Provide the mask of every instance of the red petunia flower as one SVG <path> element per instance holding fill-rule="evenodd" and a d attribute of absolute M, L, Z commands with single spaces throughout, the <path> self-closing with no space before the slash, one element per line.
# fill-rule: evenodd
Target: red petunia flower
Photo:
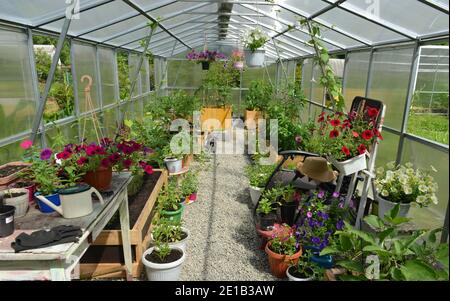
<path fill-rule="evenodd" d="M 351 124 L 349 120 L 345 120 L 342 127 L 343 129 L 347 128 L 351 128 Z"/>
<path fill-rule="evenodd" d="M 371 140 L 374 136 L 373 131 L 369 130 L 367 130 L 363 132 L 361 136 L 362 136 L 363 139 L 367 141 Z"/>
<path fill-rule="evenodd" d="M 341 125 L 341 121 L 337 119 L 333 120 L 329 123 L 334 127 L 339 127 L 337 126 Z"/>
<path fill-rule="evenodd" d="M 366 153 L 367 149 L 365 145 L 363 144 L 362 144 L 358 147 L 358 151 L 361 156 L 363 154 Z"/>
<path fill-rule="evenodd" d="M 332 130 L 330 133 L 329 137 L 331 138 L 335 138 L 339 137 L 340 134 L 338 130 Z"/>
<path fill-rule="evenodd" d="M 325 117 L 324 116 L 320 116 L 318 120 L 319 123 L 323 123 L 325 121 Z"/>
<path fill-rule="evenodd" d="M 150 165 L 146 165 L 144 169 L 145 173 L 149 174 L 153 174 L 153 167 Z"/>
<path fill-rule="evenodd" d="M 107 158 L 105 158 L 101 160 L 101 166 L 105 168 L 108 168 L 110 165 L 110 160 Z"/>
<path fill-rule="evenodd" d="M 122 162 L 124 167 L 128 169 L 129 168 L 130 168 L 133 162 L 131 161 L 133 160 L 127 159 Z"/>
<path fill-rule="evenodd" d="M 88 159 L 85 157 L 81 157 L 77 160 L 77 164 L 80 166 L 84 165 L 84 164 L 88 163 Z"/>
<path fill-rule="evenodd" d="M 378 116 L 379 112 L 379 110 L 375 108 L 369 107 L 368 106 L 367 112 L 369 117 L 372 118 L 376 118 Z"/>
<path fill-rule="evenodd" d="M 64 152 L 61 152 L 56 155 L 57 159 L 60 159 L 65 160 L 69 159 L 72 155 L 71 153 L 67 151 L 62 151 Z"/>
<path fill-rule="evenodd" d="M 375 137 L 379 138 L 380 140 L 384 140 L 383 136 L 381 134 L 378 129 L 373 129 L 373 133 Z"/>
<path fill-rule="evenodd" d="M 351 152 L 350 153 L 349 147 L 348 149 L 345 145 L 343 148 L 342 146 L 342 151 L 346 156 L 350 156 Z"/>
<path fill-rule="evenodd" d="M 96 153 L 96 147 L 95 145 L 91 145 L 87 147 L 86 150 L 86 154 L 89 156 L 94 156 Z"/>
<path fill-rule="evenodd" d="M 118 153 L 114 153 L 112 154 L 108 157 L 108 158 L 110 162 L 115 163 L 119 161 L 121 157 L 120 156 Z"/>
<path fill-rule="evenodd" d="M 354 138 L 358 138 L 359 137 L 359 133 L 355 132 L 357 131 L 352 131 L 352 134 Z"/>

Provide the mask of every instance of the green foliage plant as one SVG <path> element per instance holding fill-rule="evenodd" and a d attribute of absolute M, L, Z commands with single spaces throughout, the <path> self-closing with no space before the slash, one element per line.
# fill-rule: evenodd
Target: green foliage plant
<path fill-rule="evenodd" d="M 255 165 L 250 165 L 245 168 L 246 174 L 250 182 L 250 186 L 256 187 L 259 188 L 264 188 L 267 183 L 267 182 L 275 169 L 275 165 L 265 165 L 253 164 Z"/>
<path fill-rule="evenodd" d="M 255 110 L 263 112 L 266 111 L 270 101 L 271 101 L 273 94 L 273 88 L 271 84 L 265 81 L 261 80 L 256 80 L 251 82 L 249 90 L 246 96 L 246 109 L 250 111 L 254 111 Z"/>

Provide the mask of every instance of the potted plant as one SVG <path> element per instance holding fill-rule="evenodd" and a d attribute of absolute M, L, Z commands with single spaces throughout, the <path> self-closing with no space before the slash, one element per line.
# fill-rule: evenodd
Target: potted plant
<path fill-rule="evenodd" d="M 179 277 L 181 270 L 182 265 L 186 259 L 186 255 L 184 251 L 179 247 L 170 247 L 167 243 L 163 243 L 158 241 L 155 247 L 152 247 L 143 253 L 142 261 L 146 269 L 147 279 L 150 281 L 177 281 Z"/>
<path fill-rule="evenodd" d="M 202 64 L 202 69 L 205 70 L 209 70 L 210 66 L 211 63 L 216 61 L 217 60 L 222 60 L 227 59 L 225 55 L 217 51 L 213 51 L 207 50 L 205 48 L 205 50 L 201 52 L 197 52 L 193 50 L 187 54 L 186 58 L 191 61 L 196 61 Z"/>
<path fill-rule="evenodd" d="M 198 176 L 197 174 L 193 172 L 188 172 L 190 173 L 187 173 L 183 180 L 181 184 L 181 192 L 186 204 L 192 203 L 192 202 L 196 201 L 197 197 L 198 185 Z"/>
<path fill-rule="evenodd" d="M 275 165 L 265 165 L 253 164 L 255 165 L 250 165 L 246 167 L 245 171 L 250 183 L 250 193 L 251 201 L 255 207 L 270 177 L 275 169 Z"/>
<path fill-rule="evenodd" d="M 269 38 L 267 34 L 263 32 L 261 28 L 257 27 L 247 32 L 243 39 L 243 42 L 246 48 L 245 51 L 246 62 L 249 67 L 260 67 L 264 66 L 265 58 L 265 54 L 264 45 L 268 42 Z"/>
<path fill-rule="evenodd" d="M 27 189 L 21 188 L 11 188 L 9 189 L 4 191 L 4 204 L 10 206 L 14 206 L 15 208 L 15 212 L 14 216 L 15 218 L 19 218 L 25 216 L 29 207 L 29 192 Z"/>
<path fill-rule="evenodd" d="M 334 264 L 332 256 L 328 255 L 324 256 L 320 256 L 320 252 L 325 248 L 330 245 L 335 232 L 343 229 L 344 223 L 343 219 L 345 215 L 344 203 L 345 199 L 340 197 L 339 193 L 335 193 L 331 196 L 323 190 L 319 190 L 309 195 L 305 195 L 301 201 L 297 226 L 297 230 L 296 234 L 299 240 L 302 244 L 305 251 L 311 252 L 311 260 L 315 263 L 324 268 L 331 268 Z"/>
<path fill-rule="evenodd" d="M 244 52 L 240 50 L 233 50 L 231 57 L 232 58 L 230 58 L 233 63 L 233 67 L 238 70 L 243 70 L 245 66 L 244 57 Z"/>
<path fill-rule="evenodd" d="M 269 231 L 277 221 L 276 206 L 273 202 L 268 199 L 263 197 L 263 198 L 259 203 L 256 212 L 258 213 L 259 217 L 259 221 L 261 230 L 265 231 Z"/>
<path fill-rule="evenodd" d="M 166 243 L 171 247 L 178 247 L 186 253 L 187 244 L 190 236 L 190 231 L 186 228 L 182 227 L 180 221 L 176 221 L 165 218 L 160 218 L 153 229 L 151 236 L 153 241 L 157 241 L 161 242 Z"/>
<path fill-rule="evenodd" d="M 270 101 L 273 94 L 273 90 L 272 85 L 264 81 L 258 80 L 260 81 L 252 81 L 250 85 L 249 91 L 247 92 L 245 101 L 246 105 L 245 119 L 246 123 L 253 122 L 256 127 L 258 119 L 263 117 L 262 113 L 266 111 L 268 107 Z"/>
<path fill-rule="evenodd" d="M 323 268 L 311 261 L 312 255 L 310 251 L 306 251 L 298 260 L 297 264 L 293 264 L 286 270 L 286 274 L 290 282 L 291 281 L 312 281 L 319 280 L 323 279 L 324 275 L 324 268 Z"/>
<path fill-rule="evenodd" d="M 302 254 L 302 250 L 294 234 L 295 229 L 294 229 L 287 225 L 283 225 L 283 227 L 275 233 L 273 234 L 272 239 L 266 244 L 265 251 L 268 256 L 269 263 L 271 272 L 275 276 L 279 278 L 286 278 L 286 272 L 290 264 L 296 264 L 299 258 Z"/>
<path fill-rule="evenodd" d="M 339 276 L 340 280 L 360 281 L 377 280 L 400 281 L 448 281 L 449 277 L 448 270 L 448 257 L 449 247 L 448 243 L 442 244 L 438 238 L 443 229 L 429 230 L 418 230 L 410 231 L 405 235 L 402 225 L 411 219 L 397 216 L 400 210 L 400 204 L 396 204 L 392 210 L 386 213 L 383 219 L 373 215 L 368 216 L 363 219 L 374 231 L 366 232 L 355 229 L 350 225 L 346 223 L 344 228 L 336 233 L 336 237 L 330 245 L 322 251 L 321 255 L 333 254 L 336 258 L 336 266 L 344 269 L 345 273 Z M 367 268 L 367 263 L 376 263 L 376 270 L 372 264 Z"/>
<path fill-rule="evenodd" d="M 3 200 L 3 193 L 4 192 L 0 191 L 0 238 L 6 237 L 14 233 L 14 216 L 15 208 L 14 206 L 4 205 Z"/>
<path fill-rule="evenodd" d="M 293 226 L 295 222 L 296 212 L 298 207 L 299 201 L 299 195 L 292 186 L 287 186 L 282 188 L 281 188 L 276 192 L 278 196 L 278 202 L 280 209 L 281 219 L 282 223 L 286 224 L 290 226 Z"/>
<path fill-rule="evenodd" d="M 24 174 L 20 176 L 18 181 L 10 185 L 9 184 L 9 188 L 22 188 L 27 190 L 28 192 L 28 201 L 30 205 L 33 204 L 34 200 L 34 195 L 36 191 L 36 184 L 30 180 L 25 178 L 24 179 Z"/>
<path fill-rule="evenodd" d="M 182 203 L 181 193 L 175 182 L 170 182 L 163 190 L 158 197 L 158 209 L 160 213 L 161 217 L 164 217 L 174 221 L 180 221 L 182 214 L 184 210 L 184 207 Z"/>
<path fill-rule="evenodd" d="M 432 204 L 438 204 L 438 199 L 436 195 L 438 186 L 430 172 L 418 169 L 414 169 L 412 163 L 407 163 L 404 165 L 397 165 L 393 162 L 389 162 L 385 167 L 381 167 L 376 170 L 377 176 L 375 180 L 375 199 L 378 203 L 378 217 L 384 218 L 385 213 L 393 209 L 398 203 L 400 207 L 399 216 L 403 217 L 407 216 L 412 203 L 416 203 L 421 207 L 426 207 Z"/>
<path fill-rule="evenodd" d="M 59 177 L 59 167 L 53 158 L 54 154 L 52 150 L 47 148 L 40 150 L 34 147 L 27 151 L 25 160 L 31 164 L 29 169 L 24 174 L 26 178 L 36 183 L 36 190 L 35 197 L 42 196 L 53 203 L 56 207 L 60 205 L 60 198 L 57 190 L 62 187 L 61 179 Z M 41 212 L 46 213 L 51 213 L 55 211 L 42 201 L 38 200 L 37 203 Z"/>
<path fill-rule="evenodd" d="M 176 153 L 172 151 L 170 144 L 164 147 L 163 150 L 164 163 L 169 173 L 178 173 L 182 171 L 183 165 L 183 154 L 179 153 Z"/>

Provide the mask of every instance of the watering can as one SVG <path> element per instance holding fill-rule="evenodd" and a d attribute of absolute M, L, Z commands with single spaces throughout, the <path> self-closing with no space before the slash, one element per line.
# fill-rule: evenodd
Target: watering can
<path fill-rule="evenodd" d="M 45 197 L 41 195 L 35 196 L 41 201 L 53 209 L 60 214 L 65 218 L 77 218 L 85 216 L 90 214 L 93 212 L 92 199 L 92 193 L 95 193 L 99 199 L 101 204 L 104 204 L 104 200 L 99 191 L 89 185 L 85 184 L 79 184 L 79 185 L 65 189 L 61 189 L 59 193 L 61 205 L 57 206 Z"/>

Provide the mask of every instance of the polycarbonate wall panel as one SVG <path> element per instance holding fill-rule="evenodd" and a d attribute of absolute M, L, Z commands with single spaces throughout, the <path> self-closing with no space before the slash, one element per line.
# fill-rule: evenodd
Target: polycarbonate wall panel
<path fill-rule="evenodd" d="M 130 86 L 131 84 L 132 86 L 134 79 L 135 81 L 135 86 L 132 92 L 132 97 L 135 97 L 141 94 L 141 73 L 140 71 L 136 79 L 136 81 L 135 79 L 138 66 L 139 60 L 139 56 L 136 54 L 130 54 L 128 64 L 129 62 L 129 70 Z"/>
<path fill-rule="evenodd" d="M 6 163 L 17 161 L 19 161 L 23 159 L 24 151 L 20 146 L 21 141 L 17 141 L 19 142 L 12 143 L 5 146 L 2 146 L 0 150 L 0 165 L 2 165 Z M 37 139 L 36 145 L 40 145 L 40 139 Z"/>
<path fill-rule="evenodd" d="M 307 59 L 303 61 L 303 66 L 302 71 L 303 69 L 302 80 L 302 89 L 304 92 L 305 97 L 309 100 L 311 100 L 311 90 L 312 84 L 311 82 L 313 74 L 313 60 L 311 59 Z"/>
<path fill-rule="evenodd" d="M 103 102 L 103 106 L 115 103 L 116 102 L 116 80 L 115 75 L 116 73 L 114 69 L 116 65 L 115 62 L 115 54 L 113 49 L 99 47 L 98 50 L 98 54 L 100 70 L 101 84 Z"/>
<path fill-rule="evenodd" d="M 79 135 L 80 137 L 79 131 L 78 122 L 72 122 L 67 124 L 52 126 L 45 131 L 46 145 L 51 148 L 54 148 L 55 143 L 60 143 L 59 138 L 60 136 L 64 138 L 66 143 L 79 143 Z M 84 121 L 81 121 L 80 125 L 83 125 Z"/>
<path fill-rule="evenodd" d="M 145 93 L 150 91 L 150 86 L 149 67 L 149 62 L 147 57 L 144 57 L 143 63 L 141 69 L 140 76 L 141 74 L 142 93 Z"/>
<path fill-rule="evenodd" d="M 207 71 L 202 71 L 201 65 L 195 62 L 186 60 L 168 60 L 168 71 L 167 75 L 168 79 L 168 87 L 192 87 L 197 88 L 201 86 L 204 74 Z"/>
<path fill-rule="evenodd" d="M 313 77 L 311 81 L 312 85 L 311 92 L 311 100 L 319 104 L 324 104 L 325 96 L 325 91 L 324 87 L 320 84 L 320 80 L 322 76 L 322 72 L 320 66 L 316 65 L 313 69 Z"/>
<path fill-rule="evenodd" d="M 27 42 L 27 35 L 23 33 L 19 32 L 8 31 L 0 29 L 0 120 L 1 124 L 0 129 L 0 139 L 20 133 L 31 129 L 36 110 L 36 96 L 33 89 L 33 82 L 31 65 Z"/>
<path fill-rule="evenodd" d="M 114 108 L 106 110 L 103 113 L 102 120 L 102 124 L 104 132 L 104 134 L 108 137 L 114 137 L 114 136 L 117 132 L 118 127 L 117 116 L 117 108 Z"/>
<path fill-rule="evenodd" d="M 384 140 L 380 142 L 378 151 L 377 155 L 376 166 L 380 167 L 388 163 L 396 160 L 399 144 L 400 139 L 399 135 L 386 131 L 381 132 Z"/>
<path fill-rule="evenodd" d="M 345 101 L 347 110 L 350 110 L 353 99 L 357 96 L 365 96 L 366 90 L 367 82 L 370 60 L 370 54 L 369 50 L 364 52 L 356 52 L 348 53 L 347 58 L 345 69 L 344 82 L 344 86 L 343 88 Z"/>
<path fill-rule="evenodd" d="M 448 182 L 449 174 L 449 158 L 448 153 L 442 152 L 420 143 L 406 139 L 404 144 L 403 163 L 409 162 L 413 163 L 415 167 L 427 170 L 431 170 L 432 165 L 437 171 L 437 173 L 432 173 L 439 186 L 438 194 L 439 204 L 437 205 L 432 205 L 427 208 L 413 208 L 411 211 L 410 216 L 414 218 L 414 222 L 420 228 L 432 229 L 441 227 L 443 225 L 448 204 L 449 190 Z"/>
<path fill-rule="evenodd" d="M 135 101 L 128 101 L 130 102 L 122 103 L 120 107 L 120 112 L 123 119 L 133 119 L 134 117 L 134 105 Z"/>
<path fill-rule="evenodd" d="M 84 44 L 77 42 L 73 42 L 72 47 L 74 60 L 72 63 L 75 70 L 77 84 L 78 88 L 78 100 L 79 104 L 80 112 L 85 112 L 90 111 L 99 107 L 100 103 L 98 96 L 98 84 L 96 74 L 96 50 L 95 46 Z M 87 75 L 91 77 L 93 81 L 91 88 L 90 94 L 91 98 L 91 103 L 85 98 L 85 94 L 84 90 L 88 82 L 81 82 L 81 78 L 85 75 Z"/>
<path fill-rule="evenodd" d="M 242 87 L 245 88 L 250 88 L 252 81 L 258 80 L 262 80 L 267 78 L 267 73 L 265 69 L 266 68 L 248 68 L 243 72 L 242 83 Z M 276 77 L 276 70 L 277 66 L 278 65 L 274 64 L 270 66 L 274 66 L 271 68 L 275 68 L 275 79 Z M 275 80 L 274 82 L 272 77 L 272 83 L 275 84 L 276 82 Z"/>
<path fill-rule="evenodd" d="M 405 107 L 409 84 L 414 48 L 403 48 L 401 49 L 393 49 L 379 50 L 374 52 L 372 71 L 372 77 L 369 89 L 369 93 L 368 97 L 374 99 L 379 100 L 385 103 L 387 107 L 385 121 L 385 125 L 400 131 L 402 123 L 402 118 Z"/>

